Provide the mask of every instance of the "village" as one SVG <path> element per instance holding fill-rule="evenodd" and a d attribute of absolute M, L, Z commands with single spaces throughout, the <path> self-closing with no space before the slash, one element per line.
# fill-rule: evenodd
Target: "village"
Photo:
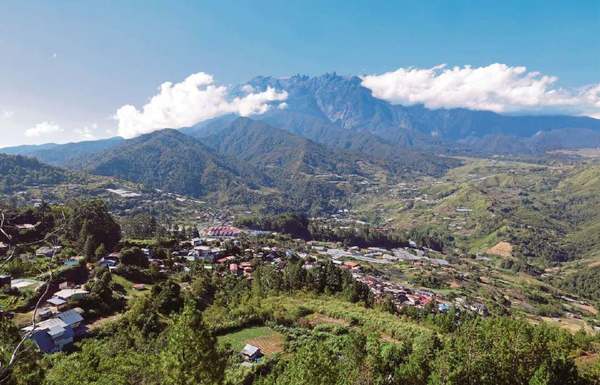
<path fill-rule="evenodd" d="M 450 263 L 428 248 L 419 248 L 412 240 L 409 247 L 396 249 L 347 247 L 325 242 L 293 240 L 294 247 L 278 246 L 281 234 L 274 232 L 240 229 L 229 224 L 214 225 L 213 218 L 209 225 L 199 226 L 198 236 L 177 242 L 169 251 L 173 263 L 166 263 L 165 259 L 158 257 L 152 247 L 140 247 L 148 266 L 167 276 L 188 271 L 194 266 L 224 274 L 234 275 L 252 281 L 254 272 L 259 264 L 270 264 L 279 269 L 284 267 L 288 258 L 294 257 L 302 260 L 302 268 L 309 270 L 329 261 L 343 270 L 349 271 L 354 279 L 365 284 L 377 300 L 390 299 L 396 308 L 411 307 L 422 309 L 433 306 L 433 311 L 446 312 L 452 307 L 459 310 L 474 312 L 484 316 L 488 313 L 484 304 L 461 297 L 448 300 L 442 295 L 426 288 L 397 283 L 386 278 L 373 267 L 402 263 L 417 267 L 426 266 L 435 269 L 443 269 Z M 40 298 L 33 311 L 26 311 L 27 316 L 33 314 L 36 322 L 22 327 L 21 331 L 29 336 L 44 354 L 66 350 L 75 341 L 86 336 L 89 331 L 85 312 L 78 304 L 89 295 L 89 282 L 76 283 L 67 279 L 49 287 L 36 278 L 14 278 L 4 274 L 0 279 L 0 287 L 7 293 L 17 295 L 20 290 L 37 290 L 48 289 Z M 60 261 L 65 267 L 82 266 L 89 271 L 99 268 L 104 268 L 117 274 L 125 262 L 121 252 L 116 251 L 101 257 L 96 263 L 86 262 L 82 256 L 65 258 Z M 38 247 L 35 257 L 50 260 L 61 251 L 61 245 Z M 261 356 L 260 350 L 253 346 L 246 346 L 241 354 L 251 361 Z M 149 285 L 134 282 L 131 289 L 141 293 L 147 290 Z M 3 311 L 4 316 L 24 319 L 22 315 Z"/>

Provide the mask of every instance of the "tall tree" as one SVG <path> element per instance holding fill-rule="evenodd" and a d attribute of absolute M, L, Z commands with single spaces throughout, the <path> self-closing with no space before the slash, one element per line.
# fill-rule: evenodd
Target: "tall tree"
<path fill-rule="evenodd" d="M 89 236 L 93 236 L 94 240 L 97 244 L 104 244 L 105 248 L 110 251 L 116 246 L 121 237 L 121 231 L 120 227 L 111 216 L 104 202 L 100 200 L 91 200 L 85 201 L 80 200 L 70 202 L 68 206 L 70 209 L 68 237 L 73 241 L 78 241 L 80 247 L 83 247 Z"/>
<path fill-rule="evenodd" d="M 210 333 L 203 323 L 200 315 L 192 305 L 186 305 L 183 311 L 178 317 L 167 333 L 167 345 L 160 355 L 160 365 L 163 376 L 163 385 L 214 385 L 223 383 L 227 357 L 223 352 L 218 350 L 216 337 Z"/>

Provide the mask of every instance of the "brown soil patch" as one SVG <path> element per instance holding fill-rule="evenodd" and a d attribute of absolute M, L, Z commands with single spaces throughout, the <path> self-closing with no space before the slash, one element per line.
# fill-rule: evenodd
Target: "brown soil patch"
<path fill-rule="evenodd" d="M 274 334 L 266 336 L 254 338 L 246 341 L 246 343 L 259 347 L 264 355 L 271 355 L 275 353 L 283 352 L 284 339 L 283 335 L 278 333 L 274 333 Z"/>
<path fill-rule="evenodd" d="M 33 310 L 29 312 L 25 313 L 15 313 L 15 315 L 13 321 L 16 325 L 16 326 L 20 328 L 25 327 L 31 325 L 32 321 Z"/>
<path fill-rule="evenodd" d="M 310 315 L 307 319 L 308 323 L 312 326 L 315 326 L 321 324 L 331 324 L 343 326 L 349 326 L 349 322 L 348 322 L 344 320 L 331 317 L 322 314 L 317 313 Z"/>
<path fill-rule="evenodd" d="M 597 315 L 598 314 L 598 310 L 592 306 L 590 305 L 585 305 L 577 303 L 574 303 L 573 306 L 577 307 L 593 315 Z"/>
<path fill-rule="evenodd" d="M 552 324 L 557 325 L 573 333 L 577 332 L 583 328 L 584 330 L 589 332 L 593 332 L 593 330 L 585 321 L 577 319 L 561 318 L 540 317 L 546 322 Z"/>
<path fill-rule="evenodd" d="M 399 344 L 402 342 L 398 340 L 387 334 L 384 333 L 380 335 L 381 340 L 382 340 L 389 343 Z"/>
<path fill-rule="evenodd" d="M 100 318 L 91 323 L 87 325 L 88 330 L 95 330 L 106 324 L 110 322 L 115 321 L 122 317 L 123 313 L 119 313 L 114 315 L 102 318 Z"/>
<path fill-rule="evenodd" d="M 598 361 L 599 357 L 598 353 L 594 353 L 584 352 L 581 356 L 576 358 L 575 361 L 578 366 L 582 367 L 589 366 L 594 364 Z"/>
<path fill-rule="evenodd" d="M 504 241 L 501 241 L 494 246 L 486 250 L 487 253 L 490 254 L 499 256 L 507 258 L 511 257 L 512 255 L 513 246 L 508 242 Z"/>

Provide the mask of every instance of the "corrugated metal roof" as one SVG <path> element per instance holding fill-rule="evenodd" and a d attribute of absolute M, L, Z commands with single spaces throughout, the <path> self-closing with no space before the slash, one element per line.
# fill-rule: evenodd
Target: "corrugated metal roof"
<path fill-rule="evenodd" d="M 47 330 L 48 335 L 49 335 L 54 339 L 56 339 L 56 337 L 63 336 L 61 335 L 65 334 L 66 330 L 64 327 L 60 326 L 55 326 Z"/>
<path fill-rule="evenodd" d="M 85 295 L 89 294 L 89 292 L 85 290 L 81 289 L 64 289 L 59 291 L 54 294 L 55 297 L 61 297 L 59 298 L 67 299 L 75 295 Z"/>
<path fill-rule="evenodd" d="M 69 326 L 80 323 L 84 320 L 82 316 L 77 312 L 72 309 L 65 312 L 58 314 L 58 318 L 62 320 L 63 322 Z"/>
<path fill-rule="evenodd" d="M 66 303 L 66 301 L 61 298 L 57 297 L 53 297 L 49 299 L 48 298 L 47 302 L 53 305 L 58 306 L 62 305 Z"/>
<path fill-rule="evenodd" d="M 247 343 L 241 352 L 244 355 L 248 356 L 252 356 L 259 352 L 260 350 L 258 347 L 248 344 Z"/>

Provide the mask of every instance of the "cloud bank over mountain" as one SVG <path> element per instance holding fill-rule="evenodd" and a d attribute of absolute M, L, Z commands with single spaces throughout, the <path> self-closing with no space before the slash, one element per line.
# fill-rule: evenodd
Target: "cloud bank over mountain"
<path fill-rule="evenodd" d="M 600 117 L 600 83 L 576 89 L 561 88 L 556 85 L 558 78 L 531 71 L 523 66 L 512 67 L 505 64 L 496 63 L 482 67 L 463 66 L 450 68 L 444 65 L 424 69 L 420 68 L 403 68 L 377 75 L 367 75 L 362 77 L 362 85 L 370 89 L 375 97 L 397 104 L 409 105 L 422 104 L 429 108 L 456 108 L 461 107 L 478 110 L 489 110 L 501 113 L 521 112 L 526 111 L 559 112 Z"/>
<path fill-rule="evenodd" d="M 265 113 L 274 105 L 287 99 L 287 93 L 270 88 L 257 93 L 249 89 L 245 90 L 245 95 L 232 97 L 229 86 L 217 85 L 211 75 L 201 72 L 190 75 L 180 83 L 165 82 L 159 88 L 158 94 L 154 96 L 139 111 L 134 105 L 124 105 L 118 109 L 115 116 L 118 121 L 118 132 L 121 137 L 129 138 L 163 128 L 180 128 L 194 125 L 204 120 L 232 113 L 242 116 L 248 116 Z"/>
<path fill-rule="evenodd" d="M 51 134 L 54 134 L 65 131 L 57 124 L 52 122 L 45 121 L 38 123 L 32 127 L 27 129 L 24 133 L 26 137 L 31 138 L 44 137 Z"/>

